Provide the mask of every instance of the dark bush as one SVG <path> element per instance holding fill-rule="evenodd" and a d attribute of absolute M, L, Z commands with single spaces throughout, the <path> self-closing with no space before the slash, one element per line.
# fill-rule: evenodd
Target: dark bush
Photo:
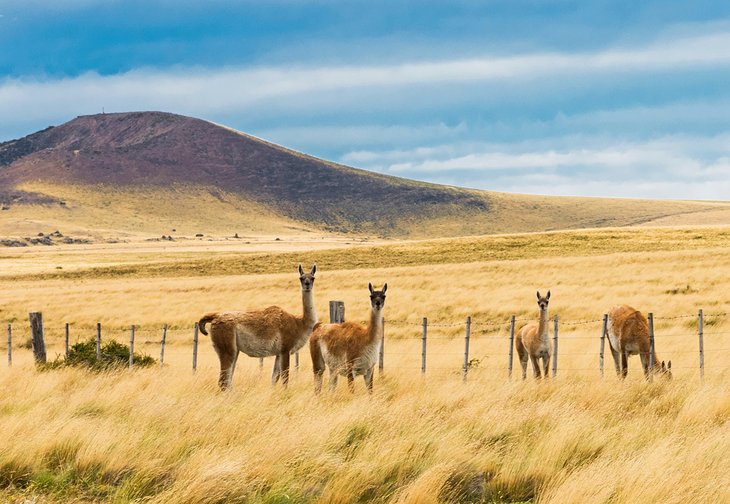
<path fill-rule="evenodd" d="M 97 359 L 96 352 L 96 342 L 94 338 L 89 339 L 75 344 L 69 348 L 69 354 L 67 359 L 58 358 L 46 367 L 57 368 L 65 366 L 86 367 L 93 370 L 100 371 L 129 366 L 129 347 L 116 341 L 112 340 L 103 344 L 101 350 L 101 359 Z M 135 352 L 134 357 L 134 367 L 146 367 L 154 365 L 156 361 L 153 357 L 146 355 L 139 354 Z"/>

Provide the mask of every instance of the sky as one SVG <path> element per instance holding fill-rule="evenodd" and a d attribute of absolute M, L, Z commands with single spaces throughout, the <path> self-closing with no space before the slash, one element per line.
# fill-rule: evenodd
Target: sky
<path fill-rule="evenodd" d="M 0 0 L 0 141 L 11 140 L 88 113 L 159 110 L 206 119 L 321 158 L 390 175 L 473 188 L 532 194 L 729 200 L 730 190 L 730 1 L 631 1 L 511 0 L 499 1 L 219 0 L 197 1 L 181 0 Z"/>

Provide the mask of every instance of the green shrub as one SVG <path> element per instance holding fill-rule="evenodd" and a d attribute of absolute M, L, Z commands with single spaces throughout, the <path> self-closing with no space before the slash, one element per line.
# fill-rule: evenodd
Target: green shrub
<path fill-rule="evenodd" d="M 85 367 L 97 371 L 102 371 L 129 366 L 129 347 L 113 340 L 104 343 L 101 348 L 101 358 L 97 360 L 96 351 L 96 342 L 94 338 L 87 339 L 89 340 L 79 342 L 70 347 L 67 359 L 58 358 L 54 361 L 46 365 L 46 368 L 55 369 L 66 366 Z M 134 367 L 146 367 L 154 365 L 156 361 L 153 357 L 146 355 L 139 354 L 134 352 Z"/>

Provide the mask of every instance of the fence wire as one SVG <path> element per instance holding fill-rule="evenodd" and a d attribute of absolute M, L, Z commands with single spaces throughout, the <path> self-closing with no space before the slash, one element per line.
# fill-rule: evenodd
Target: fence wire
<path fill-rule="evenodd" d="M 494 381 L 504 381 L 505 377 L 484 379 L 483 373 L 507 375 L 509 371 L 500 364 L 498 368 L 490 366 L 507 357 L 514 351 L 511 339 L 512 318 L 502 320 L 474 319 L 470 321 L 471 333 L 468 340 L 478 347 L 480 342 L 509 344 L 509 351 L 495 353 L 494 348 L 487 346 L 485 354 L 473 347 L 468 354 L 463 347 L 450 351 L 429 349 L 428 340 L 457 344 L 465 341 L 467 321 L 426 320 L 426 339 L 422 335 L 423 321 L 397 320 L 386 320 L 386 329 L 391 326 L 413 328 L 413 333 L 397 340 L 415 342 L 422 340 L 426 345 L 426 359 L 425 374 L 437 377 L 439 372 L 447 372 L 448 377 L 465 375 L 464 360 L 466 359 L 466 374 L 469 380 Z M 133 325 L 105 324 L 45 324 L 45 331 L 56 336 L 65 336 L 68 327 L 70 345 L 82 339 L 95 338 L 101 328 L 102 341 L 112 339 L 128 341 Z M 604 335 L 598 334 L 597 327 L 603 324 L 603 319 L 562 320 L 558 319 L 559 327 L 564 328 L 558 339 L 563 343 L 572 341 L 601 340 Z M 175 352 L 178 362 L 182 359 L 181 344 L 185 345 L 186 358 L 193 358 L 192 352 L 187 347 L 193 340 L 194 327 L 186 327 L 167 325 L 165 346 L 172 350 L 166 357 L 167 362 Z M 142 350 L 152 353 L 159 352 L 162 341 L 163 324 L 134 324 L 135 342 L 140 345 Z M 698 314 L 661 317 L 654 316 L 654 322 L 685 320 L 697 321 L 697 329 L 692 332 L 655 331 L 657 340 L 695 340 L 699 335 L 699 323 Z M 711 361 L 712 354 L 730 352 L 730 347 L 711 348 L 712 343 L 719 338 L 730 336 L 730 331 L 703 331 L 705 361 Z M 27 347 L 32 335 L 30 328 L 26 324 L 14 322 L 11 326 L 12 348 Z M 422 345 L 414 345 L 413 351 L 388 351 L 387 342 L 383 352 L 386 363 L 390 355 L 401 361 L 405 358 L 422 360 Z M 599 351 L 577 351 L 569 349 L 560 351 L 553 357 L 585 357 L 593 360 L 601 356 Z M 725 312 L 703 313 L 704 327 L 711 327 L 729 315 Z M 600 372 L 599 367 L 572 367 L 558 366 L 558 372 L 563 373 Z M 396 363 L 384 366 L 388 370 L 424 370 L 423 365 L 404 366 Z M 687 350 L 670 349 L 667 353 L 673 355 L 700 355 L 699 349 Z M 606 360 L 605 372 L 611 372 L 611 346 L 603 353 Z M 512 372 L 515 376 L 521 374 L 520 360 L 514 354 Z M 689 370 L 702 371 L 698 365 L 675 365 L 672 370 Z M 575 329 L 596 325 L 596 335 L 587 335 Z M 533 317 L 514 318 L 514 330 L 523 322 L 537 322 Z M 429 364 L 434 360 L 438 361 L 445 358 L 455 363 L 449 366 Z M 703 370 L 711 372 L 723 372 L 730 368 L 705 366 Z M 204 336 L 199 334 L 199 345 L 203 344 Z M 550 328 L 552 334 L 554 319 L 550 319 Z M 533 374 L 530 366 L 527 374 Z M 551 346 L 554 341 L 551 333 Z"/>

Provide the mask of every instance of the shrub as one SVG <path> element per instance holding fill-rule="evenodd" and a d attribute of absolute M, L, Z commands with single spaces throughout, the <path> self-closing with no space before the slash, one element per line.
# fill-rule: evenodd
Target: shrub
<path fill-rule="evenodd" d="M 114 340 L 109 341 L 102 345 L 101 352 L 101 358 L 97 360 L 96 351 L 96 342 L 94 338 L 87 339 L 89 340 L 78 342 L 69 348 L 69 354 L 67 359 L 57 358 L 54 362 L 49 363 L 47 367 L 53 369 L 65 366 L 86 367 L 93 370 L 100 371 L 129 366 L 129 347 Z M 146 355 L 139 354 L 135 352 L 134 357 L 134 366 L 139 367 L 146 367 L 154 365 L 156 361 L 153 357 Z"/>

